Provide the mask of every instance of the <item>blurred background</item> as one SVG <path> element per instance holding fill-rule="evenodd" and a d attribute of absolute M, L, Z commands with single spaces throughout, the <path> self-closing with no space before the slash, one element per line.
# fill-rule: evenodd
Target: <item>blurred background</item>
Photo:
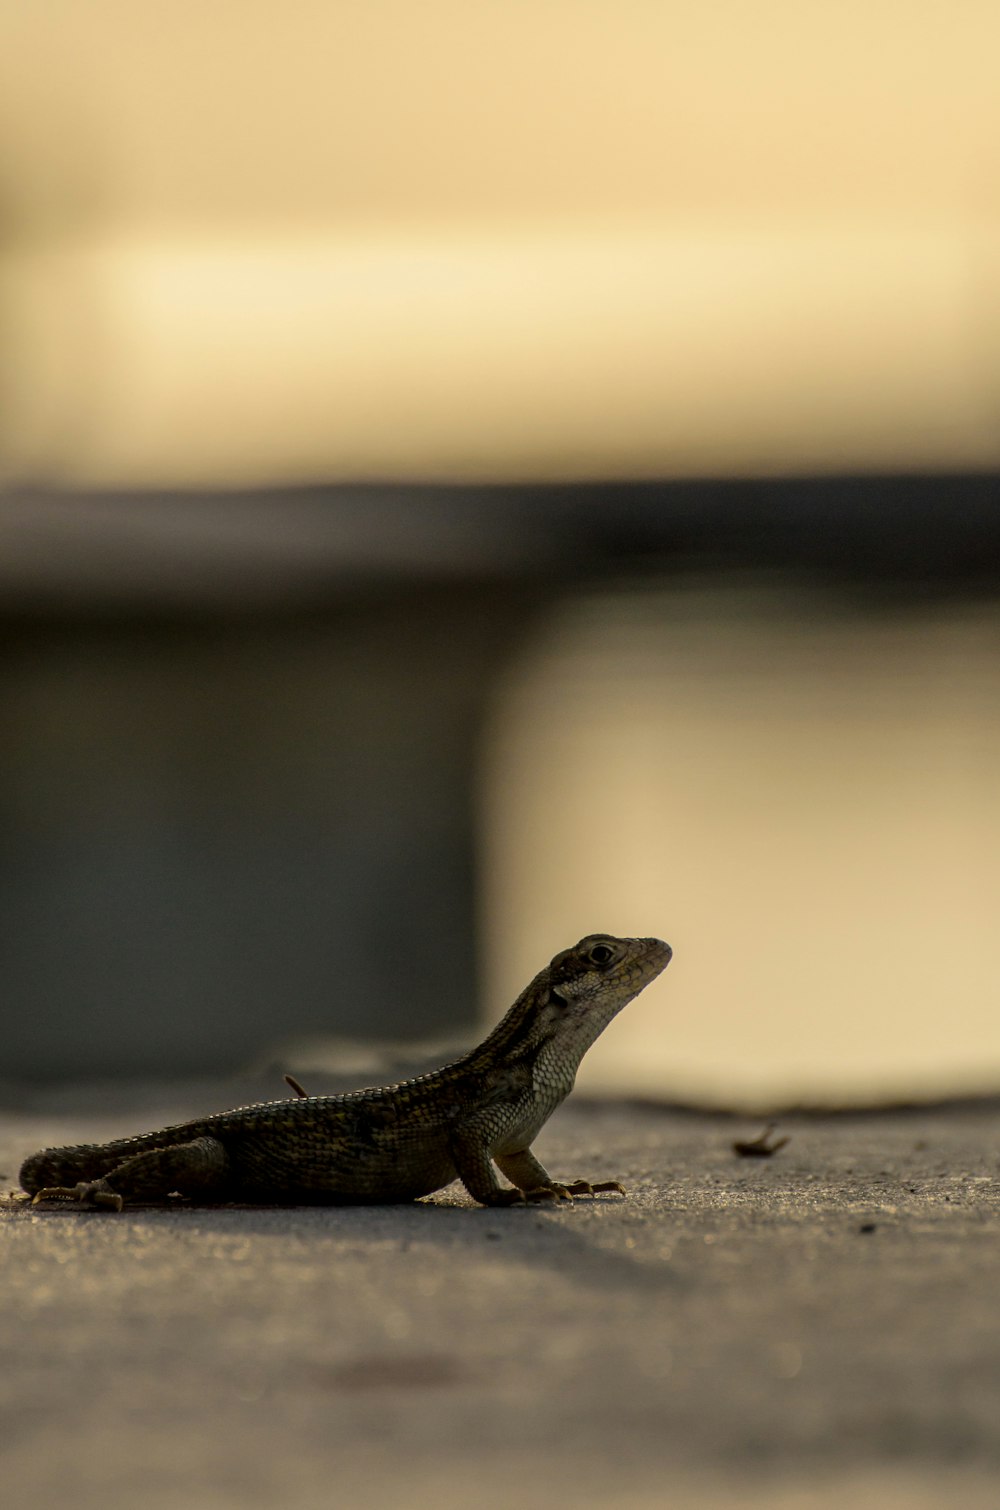
<path fill-rule="evenodd" d="M 593 3 L 180 3 L 0 1 L 0 1080 L 6 1083 L 232 1070 L 294 1041 L 300 1062 L 348 1064 L 344 1040 L 474 1037 L 555 952 L 590 930 L 662 934 L 676 949 L 670 971 L 622 1015 L 583 1066 L 581 1085 L 747 1105 L 996 1090 L 1000 1076 L 993 942 L 1000 889 L 1000 99 L 995 82 L 1000 20 L 993 4 Z"/>

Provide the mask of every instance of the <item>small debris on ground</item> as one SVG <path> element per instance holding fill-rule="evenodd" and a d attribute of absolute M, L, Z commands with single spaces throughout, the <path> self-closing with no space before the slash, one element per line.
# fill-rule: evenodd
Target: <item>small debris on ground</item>
<path fill-rule="evenodd" d="M 741 1157 L 771 1157 L 789 1142 L 789 1136 L 784 1136 L 770 1141 L 771 1135 L 775 1130 L 775 1123 L 767 1125 L 761 1133 L 753 1140 L 737 1140 L 733 1142 L 732 1147 L 735 1154 Z"/>

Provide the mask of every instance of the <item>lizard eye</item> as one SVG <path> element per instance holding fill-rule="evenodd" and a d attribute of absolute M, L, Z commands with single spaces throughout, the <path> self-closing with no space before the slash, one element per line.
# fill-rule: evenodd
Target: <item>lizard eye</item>
<path fill-rule="evenodd" d="M 612 948 L 604 944 L 598 944 L 591 948 L 589 952 L 589 958 L 592 963 L 599 967 L 606 965 L 611 962 L 614 956 L 614 952 Z"/>

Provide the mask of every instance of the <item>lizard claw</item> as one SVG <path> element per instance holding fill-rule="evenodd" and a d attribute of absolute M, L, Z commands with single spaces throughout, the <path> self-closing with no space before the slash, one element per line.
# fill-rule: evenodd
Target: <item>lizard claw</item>
<path fill-rule="evenodd" d="M 626 1195 L 625 1189 L 618 1181 L 608 1181 L 594 1184 L 581 1178 L 568 1184 L 554 1182 L 550 1185 L 537 1187 L 524 1192 L 525 1201 L 539 1201 L 547 1199 L 562 1201 L 570 1201 L 580 1196 L 593 1196 L 599 1193 L 611 1192 Z"/>
<path fill-rule="evenodd" d="M 111 1190 L 104 1180 L 89 1182 L 81 1182 L 73 1187 L 45 1187 L 34 1194 L 31 1204 L 35 1205 L 43 1201 L 52 1199 L 75 1200 L 81 1204 L 109 1208 L 121 1213 L 123 1206 L 123 1199 L 120 1194 Z"/>
<path fill-rule="evenodd" d="M 572 1199 L 579 1196 L 593 1196 L 597 1194 L 610 1192 L 626 1195 L 626 1190 L 618 1181 L 607 1181 L 594 1184 L 586 1180 L 580 1179 L 567 1184 L 558 1184 L 553 1186 L 554 1191 L 560 1199 Z"/>

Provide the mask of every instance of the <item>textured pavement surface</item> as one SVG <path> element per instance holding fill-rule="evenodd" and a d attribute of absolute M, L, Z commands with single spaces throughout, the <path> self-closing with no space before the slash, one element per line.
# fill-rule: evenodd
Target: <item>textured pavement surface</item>
<path fill-rule="evenodd" d="M 759 1510 L 1000 1505 L 1000 1103 L 882 1114 L 783 1119 L 788 1145 L 772 1158 L 737 1158 L 731 1143 L 760 1129 L 746 1122 L 655 1107 L 571 1100 L 545 1128 L 535 1147 L 557 1176 L 623 1177 L 630 1196 L 500 1212 L 474 1208 L 458 1186 L 408 1208 L 131 1208 L 121 1215 L 0 1204 L 0 1498 L 5 1504 L 97 1510 L 264 1510 L 268 1507 L 612 1506 L 743 1507 Z M 231 1087 L 200 1088 L 84 1097 L 57 1116 L 49 1099 L 0 1117 L 0 1169 L 9 1188 L 21 1158 L 41 1145 L 120 1135 L 233 1103 Z"/>

